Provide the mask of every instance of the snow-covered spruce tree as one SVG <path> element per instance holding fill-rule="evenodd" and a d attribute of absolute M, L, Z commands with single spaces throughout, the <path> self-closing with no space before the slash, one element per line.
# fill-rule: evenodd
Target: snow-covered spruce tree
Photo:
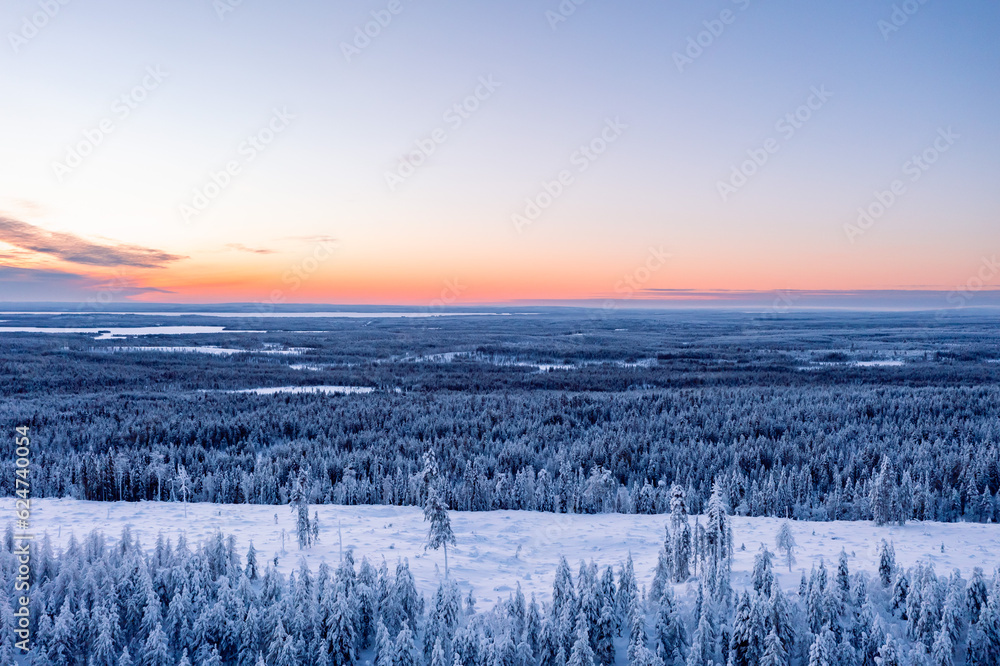
<path fill-rule="evenodd" d="M 839 662 L 836 637 L 828 625 L 822 629 L 820 633 L 816 635 L 809 651 L 808 666 L 838 666 Z"/>
<path fill-rule="evenodd" d="M 408 621 L 404 621 L 402 628 L 396 638 L 394 648 L 394 657 L 393 666 L 422 666 L 422 660 L 416 647 L 413 632 L 410 630 Z"/>
<path fill-rule="evenodd" d="M 947 631 L 953 646 L 957 645 L 964 632 L 968 619 L 967 611 L 962 599 L 965 587 L 957 571 L 951 580 L 942 610 L 941 621 L 941 629 Z"/>
<path fill-rule="evenodd" d="M 456 584 L 446 578 L 438 587 L 433 598 L 423 637 L 425 658 L 430 658 L 435 643 L 440 643 L 445 657 L 450 658 L 452 651 L 452 646 L 461 611 L 461 603 L 460 592 Z M 510 617 L 519 625 L 514 632 L 518 636 L 523 633 L 526 613 L 523 596 L 518 583 L 517 598 L 507 602 Z"/>
<path fill-rule="evenodd" d="M 942 628 L 938 633 L 931 650 L 931 664 L 934 666 L 953 666 L 953 657 L 954 647 L 952 641 L 946 628 Z"/>
<path fill-rule="evenodd" d="M 764 639 L 767 633 L 766 612 L 763 607 L 764 601 L 756 593 L 752 596 L 747 592 L 743 592 L 736 605 L 733 618 L 729 647 L 729 665 L 734 666 L 753 666 L 759 663 L 764 651 Z"/>
<path fill-rule="evenodd" d="M 256 551 L 251 540 L 247 554 L 246 561 L 245 576 L 251 581 L 256 581 L 259 577 L 259 572 Z"/>
<path fill-rule="evenodd" d="M 894 613 L 898 609 L 901 613 L 901 619 L 906 620 L 907 599 L 909 592 L 909 579 L 904 571 L 897 571 L 893 585 L 890 606 L 890 611 Z"/>
<path fill-rule="evenodd" d="M 691 644 L 685 666 L 707 666 L 712 663 L 715 655 L 715 631 L 712 625 L 710 606 L 704 605 L 700 614 L 697 625 L 691 639 Z"/>
<path fill-rule="evenodd" d="M 627 657 L 630 663 L 636 661 L 638 652 L 647 647 L 648 638 L 646 630 L 646 623 L 645 616 L 639 607 L 636 600 L 629 614 L 630 622 L 630 628 L 629 641 L 627 651 Z"/>
<path fill-rule="evenodd" d="M 715 480 L 707 510 L 707 522 L 705 536 L 706 560 L 705 565 L 706 577 L 713 601 L 728 609 L 732 602 L 731 571 L 733 550 L 732 533 L 728 518 L 729 510 L 721 484 Z"/>
<path fill-rule="evenodd" d="M 664 666 L 664 663 L 662 659 L 646 647 L 641 647 L 636 654 L 634 659 L 629 662 L 630 666 Z"/>
<path fill-rule="evenodd" d="M 664 542 L 659 552 L 653 579 L 649 590 L 648 597 L 651 601 L 658 601 L 665 588 L 672 581 L 673 556 L 672 539 L 669 524 L 665 528 Z"/>
<path fill-rule="evenodd" d="M 792 612 L 785 594 L 776 583 L 772 589 L 772 593 L 768 605 L 768 625 L 778 636 L 786 653 L 790 653 L 796 642 L 796 631 L 793 623 Z"/>
<path fill-rule="evenodd" d="M 879 565 L 878 570 L 880 582 L 882 583 L 883 587 L 887 587 L 892 583 L 896 567 L 895 554 L 893 545 L 882 538 L 879 547 Z"/>
<path fill-rule="evenodd" d="M 411 627 L 417 626 L 417 618 L 423 615 L 424 601 L 417 591 L 415 581 L 409 567 L 408 560 L 404 559 L 398 561 L 387 596 L 386 604 L 388 608 L 385 615 L 387 627 L 392 631 L 399 632 L 404 622 Z"/>
<path fill-rule="evenodd" d="M 891 635 L 887 635 L 884 643 L 879 649 L 878 655 L 875 660 L 876 666 L 904 666 L 895 641 Z"/>
<path fill-rule="evenodd" d="M 599 664 L 606 666 L 613 666 L 615 659 L 614 637 L 616 633 L 615 615 L 610 600 L 606 600 L 601 610 L 601 614 L 596 627 L 595 646 L 595 658 Z"/>
<path fill-rule="evenodd" d="M 792 566 L 795 562 L 794 551 L 797 546 L 791 530 L 790 521 L 784 520 L 780 526 L 776 536 L 776 547 L 778 551 L 784 554 L 788 571 L 792 572 Z"/>
<path fill-rule="evenodd" d="M 684 654 L 687 646 L 687 635 L 685 625 L 677 608 L 677 604 L 672 587 L 667 587 L 659 603 L 653 635 L 657 655 L 667 664 L 683 663 Z"/>
<path fill-rule="evenodd" d="M 430 658 L 428 662 L 430 666 L 448 666 L 445 657 L 445 653 L 440 639 L 436 639 L 433 645 Z"/>
<path fill-rule="evenodd" d="M 833 587 L 832 593 L 836 598 L 838 614 L 843 614 L 847 608 L 849 608 L 852 602 L 851 597 L 851 581 L 847 555 L 843 547 L 838 557 L 838 564 Z"/>
<path fill-rule="evenodd" d="M 289 505 L 292 512 L 296 517 L 296 535 L 299 549 L 308 548 L 312 543 L 312 533 L 308 511 L 308 498 L 306 490 L 308 477 L 307 473 L 304 469 L 300 469 L 289 497 Z"/>
<path fill-rule="evenodd" d="M 684 489 L 679 484 L 674 484 L 671 489 L 671 501 L 670 528 L 669 532 L 672 536 L 670 547 L 670 557 L 671 579 L 674 583 L 683 583 L 690 577 L 690 569 L 689 565 L 692 553 L 692 537 L 687 512 Z"/>
<path fill-rule="evenodd" d="M 601 597 L 602 604 L 606 603 L 611 605 L 611 615 L 613 631 L 615 636 L 620 635 L 622 627 L 623 619 L 615 611 L 617 603 L 618 594 L 615 582 L 614 570 L 611 566 L 607 566 L 604 571 L 600 579 Z"/>
<path fill-rule="evenodd" d="M 594 662 L 594 653 L 591 647 L 589 635 L 587 628 L 588 623 L 586 617 L 581 613 L 576 619 L 575 639 L 566 666 L 593 666 Z"/>
<path fill-rule="evenodd" d="M 760 661 L 760 666 L 787 666 L 788 662 L 788 656 L 782 641 L 772 626 L 764 641 L 764 651 Z"/>
<path fill-rule="evenodd" d="M 891 522 L 896 517 L 893 512 L 895 495 L 895 475 L 888 457 L 883 457 L 881 467 L 878 473 L 874 474 L 872 479 L 869 498 L 873 520 L 877 526 L 881 526 Z"/>
<path fill-rule="evenodd" d="M 395 644 L 391 638 L 385 624 L 379 618 L 376 631 L 374 661 L 374 666 L 393 666 L 395 662 Z"/>
<path fill-rule="evenodd" d="M 753 590 L 765 598 L 770 598 L 775 578 L 774 577 L 772 562 L 773 556 L 762 543 L 760 550 L 755 556 L 751 579 Z"/>
<path fill-rule="evenodd" d="M 978 623 L 981 612 L 988 599 L 987 589 L 983 574 L 983 569 L 980 567 L 974 567 L 973 574 L 966 591 L 966 606 L 970 621 L 973 624 Z"/>
<path fill-rule="evenodd" d="M 357 626 L 356 618 L 357 609 L 353 608 L 344 585 L 337 585 L 335 600 L 324 623 L 323 629 L 326 638 L 322 653 L 326 655 L 330 666 L 350 666 L 355 663 L 358 638 L 356 634 Z"/>
<path fill-rule="evenodd" d="M 619 637 L 625 631 L 630 630 L 632 608 L 638 597 L 637 585 L 631 552 L 629 552 L 625 563 L 620 570 L 615 603 L 615 612 L 619 620 L 618 631 Z"/>
<path fill-rule="evenodd" d="M 440 496 L 438 484 L 432 483 L 428 489 L 424 511 L 424 520 L 431 522 L 425 548 L 437 549 L 443 546 L 444 550 L 445 577 L 448 578 L 448 558 L 447 547 L 449 543 L 455 546 L 456 540 L 451 525 L 447 505 Z"/>
<path fill-rule="evenodd" d="M 175 476 L 173 482 L 179 493 L 184 504 L 184 511 L 185 519 L 187 519 L 187 505 L 188 499 L 191 493 L 191 478 L 183 465 L 179 465 Z"/>

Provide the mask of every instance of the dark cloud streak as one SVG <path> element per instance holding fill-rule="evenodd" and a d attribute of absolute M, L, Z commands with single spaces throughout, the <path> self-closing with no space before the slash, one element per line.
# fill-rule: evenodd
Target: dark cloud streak
<path fill-rule="evenodd" d="M 122 243 L 111 245 L 98 244 L 71 233 L 52 232 L 24 222 L 0 215 L 0 241 L 16 247 L 47 255 L 76 264 L 105 267 L 127 266 L 138 268 L 160 268 L 183 257 L 154 249 Z"/>
<path fill-rule="evenodd" d="M 261 249 L 248 247 L 240 243 L 231 243 L 226 245 L 226 247 L 234 250 L 257 254 L 273 254 L 275 250 L 265 249 Z"/>

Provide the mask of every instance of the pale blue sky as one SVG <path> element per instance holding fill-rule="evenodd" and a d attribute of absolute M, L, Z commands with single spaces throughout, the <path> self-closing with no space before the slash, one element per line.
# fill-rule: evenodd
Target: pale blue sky
<path fill-rule="evenodd" d="M 389 1 L 335 3 L 245 0 L 220 20 L 212 1 L 71 0 L 15 53 L 10 39 L 39 8 L 38 1 L 10 0 L 1 9 L 0 83 L 4 92 L 0 130 L 0 214 L 48 231 L 64 232 L 99 243 L 136 245 L 179 256 L 158 269 L 128 267 L 137 285 L 165 290 L 185 299 L 242 300 L 260 298 L 305 253 L 310 237 L 333 236 L 340 242 L 337 259 L 322 266 L 298 296 L 303 300 L 424 302 L 448 279 L 462 278 L 470 301 L 600 296 L 643 261 L 649 246 L 667 246 L 673 261 L 643 286 L 652 289 L 833 289 L 930 287 L 948 289 L 964 281 L 997 246 L 998 95 L 1000 4 L 930 0 L 885 40 L 878 24 L 891 18 L 893 2 L 712 1 L 676 2 L 588 0 L 554 30 L 546 16 L 559 2 L 399 1 L 403 10 L 349 63 L 340 48 Z M 852 242 L 843 228 L 902 172 L 903 164 L 949 126 L 961 138 L 873 227 Z M 579 145 L 597 136 L 608 118 L 620 118 L 628 130 L 537 219 L 519 234 L 510 221 L 570 160 Z M 246 136 L 266 126 L 275 108 L 291 111 L 295 120 L 190 224 L 179 211 L 239 149 Z M 736 194 L 722 202 L 717 184 L 770 137 L 780 137 L 774 123 L 806 101 L 813 87 L 825 86 L 833 95 Z M 384 175 L 438 126 L 449 108 L 474 92 L 485 75 L 501 85 L 395 192 Z M 62 183 L 52 167 L 139 82 L 150 65 L 169 74 Z M 123 268 L 70 265 L 36 248 L 5 244 L 0 236 L 0 262 L 23 269 L 58 270 L 92 280 Z M 726 10 L 733 21 L 680 73 L 672 57 Z M 235 243 L 273 253 L 233 251 Z"/>

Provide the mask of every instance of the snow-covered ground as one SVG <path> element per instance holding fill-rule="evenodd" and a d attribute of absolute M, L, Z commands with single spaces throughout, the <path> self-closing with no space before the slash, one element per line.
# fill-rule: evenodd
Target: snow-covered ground
<path fill-rule="evenodd" d="M 272 355 L 297 355 L 309 350 L 302 348 L 253 350 L 212 346 L 126 346 L 121 347 L 102 347 L 92 348 L 92 351 L 97 351 L 111 353 L 203 353 L 213 355 L 230 355 L 244 353 Z"/>
<path fill-rule="evenodd" d="M 279 393 L 314 393 L 337 394 L 360 394 L 373 392 L 375 389 L 371 387 L 353 386 L 341 386 L 324 385 L 320 386 L 293 386 L 273 387 L 244 389 L 225 391 L 228 393 L 252 393 L 260 395 L 271 395 Z"/>
<path fill-rule="evenodd" d="M 242 556 L 252 538 L 263 562 L 279 555 L 279 569 L 288 574 L 304 556 L 314 570 L 323 560 L 335 565 L 339 557 L 338 524 L 345 549 L 354 549 L 358 561 L 364 555 L 377 564 L 384 557 L 392 566 L 398 558 L 408 558 L 419 590 L 430 597 L 444 569 L 441 551 L 423 551 L 427 526 L 418 507 L 319 505 L 309 510 L 318 512 L 321 528 L 321 543 L 302 552 L 294 545 L 293 516 L 287 506 L 156 503 L 107 503 L 60 499 L 42 499 L 32 501 L 32 526 L 36 534 L 48 533 L 57 547 L 66 543 L 71 533 L 81 537 L 96 528 L 114 541 L 128 524 L 146 548 L 153 548 L 158 532 L 174 541 L 182 531 L 192 546 L 218 531 L 235 536 Z M 519 581 L 524 591 L 548 599 L 559 555 L 565 555 L 575 572 L 580 559 L 617 567 L 631 551 L 640 585 L 650 585 L 667 516 L 627 515 L 572 515 L 515 511 L 463 512 L 450 512 L 458 545 L 449 549 L 450 573 L 464 590 L 473 587 L 481 609 L 503 600 Z M 927 523 L 880 527 L 868 522 L 792 522 L 797 562 L 791 574 L 780 555 L 775 564 L 783 588 L 796 588 L 802 568 L 807 570 L 822 558 L 834 565 L 841 549 L 846 550 L 852 570 L 877 571 L 876 548 L 883 537 L 894 542 L 898 564 L 908 568 L 919 560 L 933 563 L 939 576 L 958 568 L 967 579 L 976 565 L 989 573 L 1000 564 L 1000 525 Z M 779 518 L 732 518 L 736 548 L 733 583 L 737 591 L 747 584 L 754 555 L 762 542 L 773 551 Z M 0 497 L 0 529 L 14 516 L 14 499 Z M 282 554 L 282 530 L 285 534 L 285 548 Z"/>

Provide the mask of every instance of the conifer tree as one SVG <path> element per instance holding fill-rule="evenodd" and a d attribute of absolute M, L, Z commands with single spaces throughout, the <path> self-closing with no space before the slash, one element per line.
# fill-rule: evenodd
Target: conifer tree
<path fill-rule="evenodd" d="M 672 587 L 668 587 L 660 601 L 654 633 L 656 648 L 656 654 L 667 664 L 672 664 L 680 659 L 687 644 L 687 636 L 684 623 L 679 614 Z"/>
<path fill-rule="evenodd" d="M 760 666 L 787 666 L 787 654 L 782 641 L 772 626 L 764 641 L 764 651 L 760 661 Z"/>
<path fill-rule="evenodd" d="M 884 539 L 882 539 L 879 548 L 879 564 L 878 571 L 880 581 L 884 587 L 888 587 L 893 580 L 896 566 L 895 561 L 895 554 L 893 546 Z"/>
<path fill-rule="evenodd" d="M 379 619 L 377 624 L 375 644 L 374 666 L 392 666 L 395 662 L 395 645 L 384 623 Z"/>
<path fill-rule="evenodd" d="M 931 653 L 931 664 L 934 666 L 953 666 L 953 644 L 947 628 L 942 627 L 934 641 Z"/>
<path fill-rule="evenodd" d="M 416 647 L 413 632 L 410 630 L 408 622 L 404 621 L 402 628 L 396 637 L 394 649 L 395 654 L 393 662 L 394 666 L 421 666 L 421 659 Z"/>
<path fill-rule="evenodd" d="M 765 598 L 770 598 L 774 581 L 774 576 L 772 564 L 772 555 L 762 543 L 760 551 L 755 555 L 753 568 L 751 579 L 753 589 L 759 594 Z"/>
<path fill-rule="evenodd" d="M 594 653 L 591 647 L 589 635 L 587 628 L 588 623 L 586 617 L 581 613 L 578 617 L 576 622 L 575 639 L 569 658 L 566 662 L 567 666 L 593 666 L 594 662 Z"/>
<path fill-rule="evenodd" d="M 248 579 L 252 581 L 258 580 L 259 574 L 256 551 L 253 544 L 252 539 L 247 552 L 245 574 Z"/>
<path fill-rule="evenodd" d="M 615 617 L 611 600 L 606 600 L 602 608 L 596 629 L 595 646 L 595 657 L 599 663 L 608 666 L 613 665 L 615 658 L 614 638 L 616 631 Z"/>
<path fill-rule="evenodd" d="M 784 553 L 788 571 L 792 572 L 792 566 L 795 562 L 794 551 L 797 546 L 788 520 L 784 520 L 781 525 L 776 536 L 776 547 L 779 552 Z"/>
<path fill-rule="evenodd" d="M 672 536 L 670 547 L 670 557 L 671 579 L 674 583 L 682 583 L 690 577 L 690 561 L 692 553 L 692 537 L 688 519 L 684 488 L 675 483 L 671 489 L 671 511 L 669 532 Z"/>
<path fill-rule="evenodd" d="M 875 660 L 877 666 L 903 666 L 901 660 L 895 641 L 891 635 L 887 635 L 884 643 L 879 649 L 878 655 Z"/>
<path fill-rule="evenodd" d="M 448 553 L 447 548 L 448 544 L 456 545 L 456 540 L 451 525 L 447 505 L 440 496 L 439 489 L 437 483 L 432 483 L 428 490 L 426 502 L 424 508 L 424 520 L 431 522 L 425 548 L 437 549 L 443 546 L 444 550 L 445 577 L 448 577 Z"/>

